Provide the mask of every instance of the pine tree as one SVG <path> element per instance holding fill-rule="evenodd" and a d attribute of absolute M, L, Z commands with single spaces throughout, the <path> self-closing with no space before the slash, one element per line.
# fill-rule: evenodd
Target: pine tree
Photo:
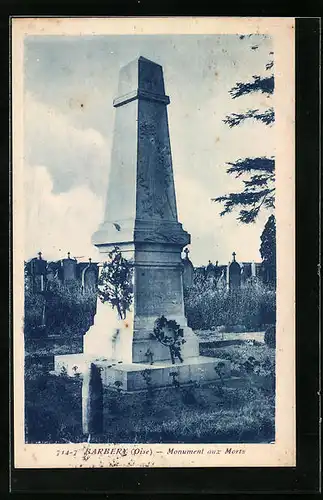
<path fill-rule="evenodd" d="M 237 217 L 238 221 L 246 224 L 254 222 L 262 209 L 274 210 L 275 202 L 275 160 L 273 156 L 269 157 L 261 156 L 263 157 L 255 157 L 241 158 L 233 162 L 228 162 L 227 174 L 233 174 L 237 178 L 244 176 L 244 187 L 242 191 L 237 193 L 231 193 L 211 199 L 212 201 L 224 204 L 224 210 L 219 214 L 222 216 L 236 209 L 240 210 Z M 232 98 L 235 99 L 247 94 L 260 93 L 264 94 L 268 97 L 274 93 L 274 76 L 272 71 L 270 75 L 262 76 L 257 75 L 253 76 L 251 81 L 247 82 L 238 82 L 229 92 Z M 264 112 L 257 109 L 250 109 L 243 113 L 233 113 L 229 115 L 223 120 L 230 128 L 238 126 L 246 120 L 252 119 L 263 123 L 267 126 L 272 126 L 275 120 L 274 108 L 268 107 Z M 273 59 L 266 64 L 266 71 L 272 70 L 273 66 Z M 252 46 L 251 49 L 256 50 L 258 46 Z M 244 39 L 244 34 L 239 37 Z M 268 53 L 272 56 L 273 52 Z"/>
<path fill-rule="evenodd" d="M 276 277 L 276 223 L 274 215 L 271 215 L 268 219 L 266 223 L 260 239 L 261 239 L 260 252 L 262 259 L 264 274 L 265 281 L 268 283 L 275 283 Z"/>
<path fill-rule="evenodd" d="M 275 264 L 276 260 L 276 224 L 274 215 L 271 215 L 268 219 L 266 223 L 263 231 L 261 235 L 261 241 L 260 252 L 263 262 L 270 264 Z"/>

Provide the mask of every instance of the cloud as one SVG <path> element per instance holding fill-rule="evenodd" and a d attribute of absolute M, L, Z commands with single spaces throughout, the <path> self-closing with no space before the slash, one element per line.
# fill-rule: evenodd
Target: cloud
<path fill-rule="evenodd" d="M 231 260 L 232 252 L 236 251 L 238 261 L 260 261 L 259 249 L 260 245 L 260 236 L 269 214 L 264 212 L 254 224 L 244 225 L 236 221 L 236 214 L 229 214 L 223 217 L 219 216 L 219 205 L 211 202 L 212 186 L 207 187 L 201 184 L 198 179 L 179 173 L 175 174 L 177 202 L 179 221 L 183 224 L 183 228 L 191 234 L 191 258 L 194 265 L 205 265 L 209 259 L 224 264 Z"/>
<path fill-rule="evenodd" d="M 41 249 L 57 254 L 60 248 L 78 255 L 88 254 L 94 251 L 90 239 L 103 214 L 103 201 L 107 190 L 114 122 L 112 101 L 117 89 L 119 67 L 140 54 L 162 64 L 164 68 L 166 91 L 170 96 L 171 104 L 168 108 L 175 181 L 180 221 L 192 235 L 191 258 L 196 265 L 205 264 L 209 259 L 227 263 L 234 249 L 241 260 L 259 260 L 259 239 L 267 214 L 255 224 L 248 226 L 237 224 L 235 214 L 219 217 L 220 206 L 211 202 L 211 198 L 238 190 L 243 187 L 242 181 L 226 174 L 226 163 L 248 156 L 274 155 L 274 128 L 249 121 L 232 130 L 222 121 L 228 113 L 242 112 L 249 108 L 264 108 L 272 103 L 261 94 L 232 99 L 227 91 L 238 81 L 249 80 L 253 74 L 266 74 L 264 69 L 271 46 L 271 40 L 258 38 L 241 40 L 236 36 L 200 36 L 196 37 L 167 36 L 155 37 L 101 37 L 69 39 L 56 37 L 45 42 L 33 39 L 27 48 L 24 113 L 25 119 L 25 152 L 27 185 L 27 231 L 26 246 L 30 256 Z M 250 48 L 256 42 L 260 44 L 258 51 Z"/>
<path fill-rule="evenodd" d="M 57 259 L 66 255 L 69 250 L 71 255 L 97 258 L 97 253 L 91 242 L 91 237 L 101 221 L 103 210 L 103 201 L 84 185 L 77 186 L 66 192 L 57 194 L 53 192 L 53 181 L 46 166 L 32 166 L 26 165 L 24 170 L 25 188 L 25 259 L 36 256 L 37 252 L 42 251 L 45 259 Z"/>
<path fill-rule="evenodd" d="M 45 165 L 50 173 L 53 181 L 53 192 L 60 192 L 68 191 L 73 187 L 79 185 L 87 185 L 92 191 L 97 192 L 101 195 L 106 184 L 105 180 L 108 174 L 110 145 L 108 140 L 99 132 L 92 128 L 78 128 L 70 122 L 68 114 L 63 114 L 53 105 L 36 100 L 31 93 L 27 92 L 25 96 L 24 110 L 25 148 L 25 160 L 30 165 Z M 76 106 L 73 101 L 72 106 Z"/>
<path fill-rule="evenodd" d="M 74 256 L 96 259 L 100 259 L 97 249 L 91 244 L 91 237 L 102 220 L 104 200 L 96 195 L 85 185 L 75 187 L 65 193 L 53 193 L 53 181 L 46 166 L 32 166 L 26 165 L 24 170 L 25 186 L 25 254 L 26 259 L 36 256 L 41 250 L 45 259 L 56 259 L 66 256 L 68 251 Z M 229 215 L 223 218 L 219 217 L 219 207 L 210 201 L 210 192 L 196 179 L 186 175 L 176 174 L 176 190 L 179 220 L 191 235 L 191 259 L 195 265 L 205 265 L 209 259 L 213 261 L 217 260 L 221 263 L 227 263 L 230 259 L 233 251 L 237 251 L 237 259 L 245 261 L 254 260 L 259 261 L 260 236 L 266 218 L 262 217 L 256 224 L 249 226 L 243 226 L 237 223 L 233 215 Z"/>

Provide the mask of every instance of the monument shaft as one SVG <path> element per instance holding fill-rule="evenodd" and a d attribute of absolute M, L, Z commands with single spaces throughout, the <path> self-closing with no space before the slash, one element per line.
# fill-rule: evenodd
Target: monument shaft
<path fill-rule="evenodd" d="M 169 99 L 165 92 L 162 67 L 141 57 L 120 70 L 118 97 L 113 101 L 116 111 L 109 183 L 104 220 L 92 240 L 102 255 L 102 261 L 108 260 L 108 253 L 117 245 L 123 256 L 133 262 L 133 303 L 124 320 L 118 319 L 116 311 L 106 302 L 97 301 L 97 310 L 93 325 L 84 336 L 83 353 L 55 356 L 55 370 L 59 373 L 63 366 L 71 376 L 76 363 L 82 373 L 87 373 L 93 363 L 100 368 L 103 386 L 111 388 L 120 387 L 125 391 L 147 390 L 146 374 L 149 369 L 151 387 L 167 387 L 173 384 L 175 365 L 178 384 L 185 384 L 200 380 L 211 381 L 218 377 L 215 369 L 219 363 L 229 374 L 229 362 L 214 358 L 199 356 L 199 343 L 197 337 L 188 325 L 184 314 L 182 249 L 190 242 L 190 236 L 178 221 L 167 115 L 167 106 Z M 162 316 L 174 320 L 183 332 L 184 343 L 175 361 L 174 352 L 152 335 L 156 320 Z"/>
<path fill-rule="evenodd" d="M 148 345 L 154 344 L 154 359 L 169 359 L 169 350 L 151 339 L 151 335 L 155 320 L 162 315 L 175 320 L 188 331 L 184 313 L 181 252 L 183 247 L 190 242 L 190 236 L 178 221 L 172 163 L 167 112 L 168 97 L 165 93 L 162 66 L 141 57 L 120 70 L 118 97 L 113 101 L 116 111 L 114 136 L 112 150 L 110 175 L 104 222 L 93 237 L 93 242 L 104 256 L 117 244 L 124 256 L 131 258 L 134 262 L 133 345 L 133 361 L 144 361 Z M 194 356 L 198 345 L 193 332 L 188 345 L 183 345 L 184 350 L 192 349 L 192 341 L 195 345 Z"/>

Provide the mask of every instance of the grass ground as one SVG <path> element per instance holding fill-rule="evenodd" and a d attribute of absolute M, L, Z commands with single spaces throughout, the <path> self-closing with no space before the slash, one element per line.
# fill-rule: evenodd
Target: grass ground
<path fill-rule="evenodd" d="M 265 344 L 261 344 L 243 343 L 245 344 L 223 346 L 221 347 L 201 347 L 200 354 L 206 356 L 213 356 L 219 358 L 230 360 L 234 370 L 239 366 L 245 362 L 251 357 L 254 358 L 262 364 L 269 360 L 269 361 L 274 371 L 275 364 L 275 350 Z"/>
<path fill-rule="evenodd" d="M 274 390 L 275 351 L 265 345 L 255 345 L 246 344 L 215 348 L 202 349 L 201 355 L 213 356 L 231 360 L 234 375 L 244 377 L 242 386 L 235 388 L 216 385 L 172 388 L 167 390 L 157 390 L 150 394 L 120 394 L 106 390 L 104 396 L 104 429 L 102 435 L 92 436 L 93 440 L 99 442 L 136 443 L 148 443 L 159 442 L 176 443 L 267 442 L 274 440 L 275 395 Z M 49 374 L 46 366 L 31 363 L 26 370 L 26 434 L 28 442 L 79 442 L 88 439 L 82 434 L 81 417 L 81 380 L 54 376 Z M 255 377 L 264 381 L 261 385 L 255 383 Z M 42 348 L 41 354 L 45 355 L 46 349 Z"/>

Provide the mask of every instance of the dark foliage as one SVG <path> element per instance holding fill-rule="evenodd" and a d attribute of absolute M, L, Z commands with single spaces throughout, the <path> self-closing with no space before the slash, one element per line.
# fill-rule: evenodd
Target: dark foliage
<path fill-rule="evenodd" d="M 250 158 L 240 159 L 235 162 L 230 162 L 226 163 L 230 166 L 227 172 L 230 174 L 235 174 L 236 177 L 240 177 L 242 174 L 253 173 L 254 171 L 261 172 L 265 175 L 268 175 L 268 181 L 274 181 L 275 165 L 274 157 L 266 158 L 268 157 L 257 157 L 255 158 Z"/>
<path fill-rule="evenodd" d="M 274 390 L 271 383 L 268 392 L 259 388 L 252 373 L 250 379 L 242 388 L 234 389 L 223 388 L 220 406 L 216 384 L 205 387 L 191 387 L 185 388 L 171 387 L 167 390 L 156 390 L 148 408 L 146 400 L 142 394 L 116 394 L 118 410 L 111 408 L 111 391 L 106 390 L 104 396 L 104 434 L 91 437 L 91 442 L 110 443 L 198 443 L 268 442 L 274 439 L 274 429 L 275 409 Z M 33 377 L 27 381 L 26 406 L 26 443 L 70 443 L 86 442 L 89 436 L 82 434 L 81 380 L 68 377 L 37 373 L 37 377 Z"/>
<path fill-rule="evenodd" d="M 51 288 L 47 291 L 46 296 L 47 311 L 46 318 L 46 328 L 52 333 L 57 333 L 63 335 L 83 335 L 93 323 L 96 305 L 96 291 L 83 292 L 79 283 L 75 280 L 62 285 L 59 281 L 53 282 Z"/>
<path fill-rule="evenodd" d="M 76 280 L 72 280 L 64 284 L 57 278 L 49 282 L 46 289 L 43 293 L 34 293 L 29 285 L 29 277 L 25 275 L 24 328 L 26 338 L 37 337 L 43 337 L 48 335 L 79 336 L 85 333 L 93 323 L 96 304 L 96 291 L 83 292 L 80 285 Z"/>
<path fill-rule="evenodd" d="M 250 223 L 255 221 L 260 212 L 261 208 L 273 209 L 275 205 L 275 163 L 274 158 L 259 157 L 255 158 L 247 158 L 228 163 L 229 167 L 226 173 L 233 174 L 237 178 L 243 175 L 248 175 L 248 180 L 243 180 L 244 186 L 244 191 L 236 193 L 232 193 L 211 199 L 215 202 L 224 204 L 224 210 L 219 214 L 222 216 L 237 208 L 239 209 L 239 213 L 237 220 L 243 223 Z"/>
<path fill-rule="evenodd" d="M 237 325 L 243 325 L 245 331 L 257 331 L 267 324 L 271 324 L 275 322 L 276 312 L 276 300 L 275 291 L 270 287 L 263 284 L 259 281 L 246 283 L 234 294 L 229 293 L 225 288 L 218 288 L 215 282 L 206 279 L 200 275 L 196 275 L 193 284 L 185 298 L 185 312 L 190 327 L 197 330 L 209 330 L 221 326 L 225 326 L 226 331 L 236 331 Z"/>
<path fill-rule="evenodd" d="M 273 348 L 277 347 L 276 346 L 276 328 L 273 324 L 272 326 L 268 327 L 268 329 L 266 330 L 264 339 L 267 346 Z"/>
<path fill-rule="evenodd" d="M 264 94 L 273 94 L 274 90 L 274 76 L 272 75 L 267 77 L 260 77 L 259 75 L 255 75 L 252 77 L 252 81 L 248 82 L 238 82 L 229 92 L 233 99 L 240 97 L 244 95 L 256 92 L 260 92 Z M 272 61 L 266 65 L 266 69 L 270 69 L 274 66 Z"/>
<path fill-rule="evenodd" d="M 43 295 L 38 294 L 34 294 L 28 286 L 25 287 L 24 304 L 24 332 L 27 337 L 35 337 L 45 335 L 45 331 L 43 327 L 44 310 L 45 304 L 45 299 Z"/>
<path fill-rule="evenodd" d="M 275 200 L 275 189 L 274 180 L 275 164 L 274 157 L 259 157 L 257 158 L 250 158 L 240 159 L 232 163 L 226 163 L 231 166 L 227 170 L 227 174 L 233 174 L 237 177 L 243 175 L 247 178 L 243 181 L 244 185 L 244 189 L 237 193 L 231 193 L 211 199 L 212 201 L 224 204 L 224 210 L 219 214 L 222 216 L 233 211 L 233 209 L 238 209 L 237 221 L 248 224 L 254 222 L 262 209 L 273 209 Z M 255 93 L 266 94 L 269 98 L 274 92 L 274 74 L 267 76 L 254 75 L 251 81 L 245 82 L 238 82 L 229 92 L 233 99 Z M 274 108 L 270 107 L 262 111 L 255 109 L 250 109 L 243 113 L 232 113 L 223 120 L 230 128 L 241 125 L 245 120 L 251 119 L 262 123 L 267 126 L 271 126 L 275 120 Z M 272 70 L 274 63 L 271 59 L 266 65 L 266 70 Z M 255 50 L 259 47 L 254 45 L 250 49 Z M 269 56 L 273 56 L 272 51 Z"/>
<path fill-rule="evenodd" d="M 126 319 L 126 314 L 130 307 L 133 299 L 133 289 L 132 280 L 133 268 L 132 263 L 123 257 L 120 248 L 116 247 L 108 254 L 109 261 L 104 264 L 98 283 L 99 296 L 102 302 L 109 302 L 112 306 L 112 308 L 116 308 L 120 319 Z"/>
<path fill-rule="evenodd" d="M 263 263 L 271 265 L 276 265 L 276 225 L 275 216 L 271 215 L 268 219 L 266 223 L 263 231 L 261 235 L 261 241 L 260 252 L 263 262 Z"/>
<path fill-rule="evenodd" d="M 26 441 L 30 443 L 45 442 L 49 443 L 58 442 L 73 442 L 76 435 L 82 436 L 81 417 L 82 413 L 81 408 L 81 382 L 78 378 L 73 379 L 62 376 L 54 376 L 47 373 L 42 373 L 41 370 L 34 365 L 25 371 L 25 407 L 26 429 Z"/>
<path fill-rule="evenodd" d="M 275 189 L 274 185 L 275 177 L 275 163 L 273 158 L 260 157 L 256 158 L 250 158 L 240 159 L 233 163 L 227 163 L 231 166 L 227 170 L 228 174 L 233 174 L 237 178 L 245 174 L 249 175 L 249 179 L 243 181 L 245 187 L 243 191 L 239 193 L 232 193 L 212 199 L 213 202 L 224 203 L 224 210 L 219 214 L 222 216 L 230 212 L 234 209 L 238 207 L 240 208 L 238 220 L 243 223 L 249 223 L 255 221 L 262 207 L 269 209 L 274 208 L 275 200 Z"/>
<path fill-rule="evenodd" d="M 222 216 L 230 212 L 238 206 L 247 207 L 252 207 L 247 209 L 241 209 L 238 217 L 237 218 L 240 222 L 248 224 L 255 221 L 262 206 L 273 207 L 273 196 L 272 198 L 273 189 L 264 189 L 257 192 L 233 193 L 217 198 L 216 201 L 220 202 L 224 202 L 224 210 L 219 214 Z"/>
<path fill-rule="evenodd" d="M 235 126 L 240 125 L 244 120 L 249 119 L 253 119 L 261 122 L 267 125 L 271 125 L 275 120 L 274 108 L 269 108 L 263 112 L 258 109 L 249 110 L 245 113 L 239 113 L 241 114 L 233 113 L 229 115 L 222 121 L 225 123 L 231 128 Z"/>

